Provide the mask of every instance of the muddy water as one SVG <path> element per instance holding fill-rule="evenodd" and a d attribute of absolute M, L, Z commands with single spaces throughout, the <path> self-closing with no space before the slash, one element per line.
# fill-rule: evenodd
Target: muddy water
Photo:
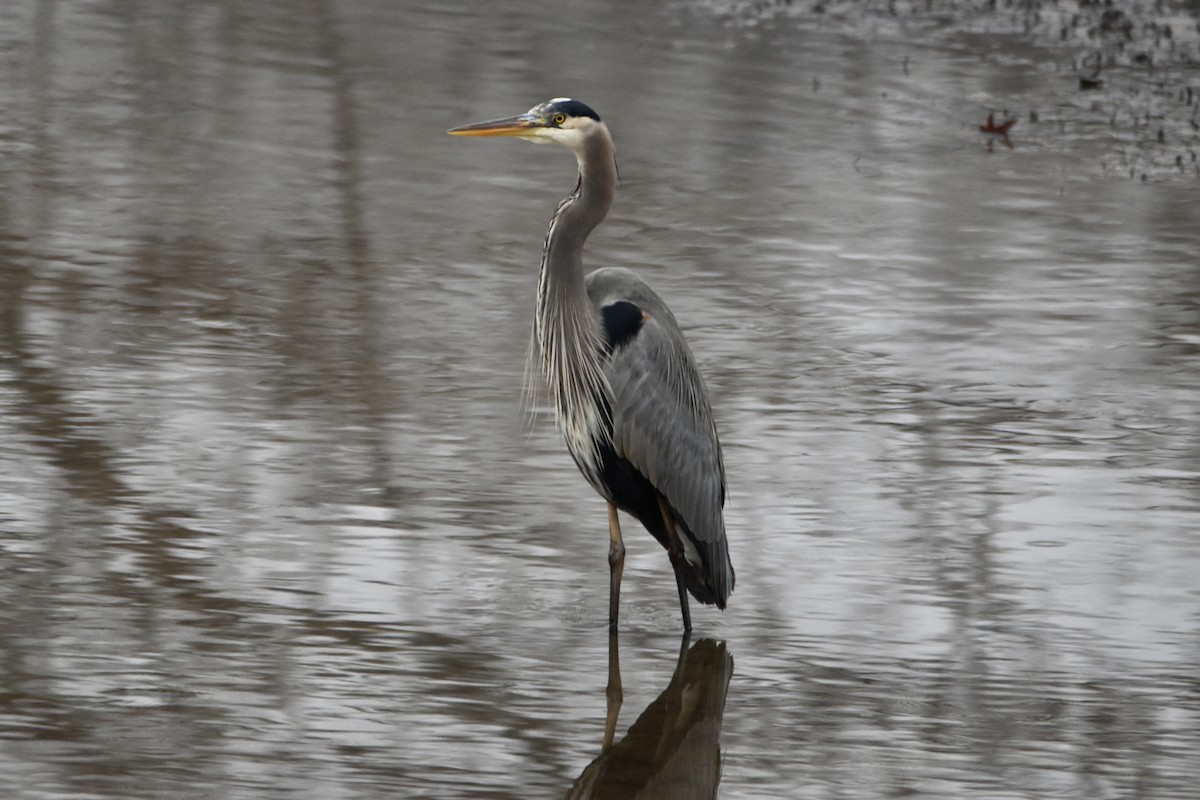
<path fill-rule="evenodd" d="M 1200 780 L 1200 636 L 1200 234 L 1197 184 L 1181 174 L 1128 181 L 1106 110 L 1096 111 L 1059 55 L 1014 38 L 923 26 L 735 17 L 680 5 L 313 3 L 6 3 L 0 11 L 0 660 L 0 789 L 11 798 L 629 797 L 730 797 L 1192 797 Z M 623 182 L 611 217 L 589 243 L 591 263 L 636 267 L 673 303 L 707 377 L 725 443 L 732 498 L 726 515 L 739 582 L 727 613 L 693 607 L 697 633 L 682 647 L 666 555 L 630 522 L 620 652 L 608 648 L 605 508 L 580 479 L 540 407 L 527 420 L 519 390 L 541 240 L 550 211 L 574 183 L 569 155 L 508 141 L 454 141 L 443 130 L 564 94 L 592 103 L 615 131 Z M 1009 144 L 978 133 L 988 111 L 1019 113 Z M 609 705 L 618 667 L 624 704 Z"/>

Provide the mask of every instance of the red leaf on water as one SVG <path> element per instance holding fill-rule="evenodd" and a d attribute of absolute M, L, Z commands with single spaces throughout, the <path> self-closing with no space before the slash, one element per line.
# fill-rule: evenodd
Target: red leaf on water
<path fill-rule="evenodd" d="M 1007 136 L 1009 129 L 1017 122 L 1016 118 L 1007 119 L 998 124 L 995 122 L 993 113 L 989 113 L 986 123 L 979 126 L 980 131 L 986 133 Z"/>

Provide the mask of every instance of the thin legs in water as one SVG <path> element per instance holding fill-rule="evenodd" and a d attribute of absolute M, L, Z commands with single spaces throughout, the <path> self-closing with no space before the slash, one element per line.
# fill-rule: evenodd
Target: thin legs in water
<path fill-rule="evenodd" d="M 686 567 L 683 546 L 676 529 L 672 515 L 664 499 L 660 496 L 659 501 L 660 512 L 666 528 L 668 540 L 668 554 L 675 574 L 680 603 L 685 634 L 690 633 L 692 629 L 688 599 L 684 576 Z"/>
<path fill-rule="evenodd" d="M 610 569 L 610 588 L 609 625 L 610 633 L 616 634 L 618 624 L 620 585 L 623 570 L 625 555 L 625 548 L 622 540 L 618 516 L 618 509 L 613 503 L 608 502 L 608 514 L 610 534 L 610 546 L 608 558 Z"/>
<path fill-rule="evenodd" d="M 618 625 L 620 588 L 625 556 L 625 550 L 621 534 L 617 508 L 612 502 L 607 503 L 610 537 L 610 545 L 608 557 L 610 568 L 610 585 L 609 626 L 610 632 L 616 632 Z M 684 633 L 692 631 L 684 574 L 686 568 L 683 547 L 678 535 L 673 518 L 664 500 L 659 497 L 659 506 L 667 533 L 668 541 L 668 554 L 675 574 L 681 609 Z"/>

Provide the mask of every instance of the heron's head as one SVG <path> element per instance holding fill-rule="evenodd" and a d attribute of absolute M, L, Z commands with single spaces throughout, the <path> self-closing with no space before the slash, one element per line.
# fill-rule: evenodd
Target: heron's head
<path fill-rule="evenodd" d="M 526 114 L 466 125 L 450 129 L 448 133 L 458 136 L 513 136 L 537 143 L 555 142 L 579 153 L 588 139 L 606 129 L 596 112 L 582 102 L 567 98 L 556 98 L 531 108 Z"/>

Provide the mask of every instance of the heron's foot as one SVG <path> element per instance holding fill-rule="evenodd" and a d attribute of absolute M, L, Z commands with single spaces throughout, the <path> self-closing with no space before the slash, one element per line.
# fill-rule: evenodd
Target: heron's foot
<path fill-rule="evenodd" d="M 683 627 L 683 631 L 684 635 L 689 635 L 692 631 L 692 625 L 690 617 L 690 611 L 688 601 L 686 595 L 686 590 L 680 582 L 680 592 Z"/>
<path fill-rule="evenodd" d="M 619 712 L 623 702 L 623 692 L 620 671 L 618 638 L 615 632 L 610 633 L 608 645 L 608 681 L 606 687 L 606 720 L 603 744 L 603 749 L 607 750 L 613 743 Z"/>

